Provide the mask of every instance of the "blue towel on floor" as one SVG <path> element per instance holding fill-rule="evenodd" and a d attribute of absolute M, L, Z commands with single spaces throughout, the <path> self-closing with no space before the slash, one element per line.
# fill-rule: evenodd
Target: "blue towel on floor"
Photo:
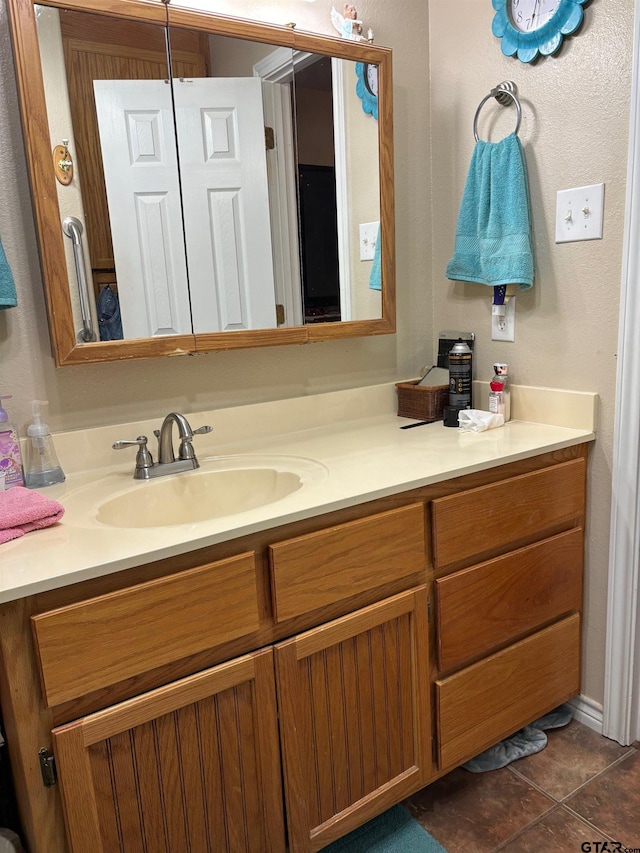
<path fill-rule="evenodd" d="M 374 290 L 381 291 L 381 232 L 379 227 L 375 246 L 373 262 L 370 274 L 369 284 L 369 288 Z"/>
<path fill-rule="evenodd" d="M 534 273 L 530 226 L 529 194 L 524 154 L 518 137 L 513 133 L 496 143 L 478 141 L 475 146 L 463 195 L 457 226 L 454 255 L 447 266 L 446 274 L 449 279 L 482 283 L 488 285 L 519 284 L 522 290 L 532 286 Z"/>
<path fill-rule="evenodd" d="M 445 849 L 415 820 L 403 806 L 397 805 L 323 849 L 323 853 L 448 853 Z"/>
<path fill-rule="evenodd" d="M 464 769 L 474 773 L 480 773 L 502 768 L 516 760 L 541 751 L 547 744 L 547 736 L 543 731 L 532 726 L 527 726 L 508 738 L 496 744 L 474 758 L 462 765 Z"/>
<path fill-rule="evenodd" d="M 0 242 L 0 310 L 17 306 L 17 296 L 13 276 L 6 257 L 1 241 Z"/>

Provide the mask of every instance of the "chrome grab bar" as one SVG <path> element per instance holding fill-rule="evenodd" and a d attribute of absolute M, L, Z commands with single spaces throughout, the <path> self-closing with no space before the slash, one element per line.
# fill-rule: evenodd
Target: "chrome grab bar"
<path fill-rule="evenodd" d="M 86 278 L 84 256 L 81 237 L 83 232 L 82 223 L 75 217 L 66 217 L 62 223 L 62 232 L 72 240 L 73 251 L 78 288 L 82 323 L 82 328 L 77 334 L 77 343 L 95 342 L 97 338 L 93 327 L 93 323 L 89 306 L 89 292 Z"/>

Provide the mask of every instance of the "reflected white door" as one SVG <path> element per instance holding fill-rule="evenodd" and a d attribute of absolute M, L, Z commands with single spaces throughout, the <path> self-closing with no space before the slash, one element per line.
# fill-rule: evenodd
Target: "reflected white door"
<path fill-rule="evenodd" d="M 192 329 L 184 244 L 171 93 L 170 86 L 163 80 L 96 81 L 94 86 L 108 202 L 124 337 L 132 338 L 191 333 Z"/>
<path fill-rule="evenodd" d="M 195 332 L 226 331 L 277 327 L 261 83 L 256 78 L 188 78 L 174 81 L 175 108 L 190 290 Z"/>
<path fill-rule="evenodd" d="M 290 85 L 262 80 L 263 101 L 266 125 L 274 129 L 274 148 L 267 151 L 267 162 L 276 301 L 284 307 L 284 318 L 280 319 L 280 327 L 303 326 L 302 292 L 298 219 L 296 154 L 294 144 L 293 115 Z"/>

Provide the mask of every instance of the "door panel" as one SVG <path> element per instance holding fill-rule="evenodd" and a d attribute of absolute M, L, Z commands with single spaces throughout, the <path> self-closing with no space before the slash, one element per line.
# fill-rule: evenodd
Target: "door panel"
<path fill-rule="evenodd" d="M 165 29 L 162 25 L 131 20 L 124 20 L 61 8 L 59 14 L 78 172 L 82 188 L 87 236 L 94 275 L 97 279 L 101 271 L 113 271 L 114 263 L 102 161 L 95 111 L 93 80 L 145 79 L 166 80 L 169 76 Z M 178 76 L 204 76 L 207 72 L 208 49 L 203 35 L 189 31 L 172 32 L 171 56 L 174 73 Z M 110 280 L 115 283 L 113 273 Z"/>
<path fill-rule="evenodd" d="M 130 338 L 191 333 L 192 327 L 183 232 L 177 155 L 170 85 L 165 80 L 94 80 L 94 87 L 115 260 L 124 336 Z"/>
<path fill-rule="evenodd" d="M 261 80 L 257 78 L 207 78 L 203 79 L 174 79 L 175 117 L 179 150 L 186 246 L 195 333 L 276 327 L 275 295 Z"/>
<path fill-rule="evenodd" d="M 53 730 L 53 737 L 71 853 L 173 853 L 181 850 L 252 853 L 281 853 L 285 849 L 272 649 L 268 649 L 229 662 Z"/>
<path fill-rule="evenodd" d="M 426 784 L 431 774 L 430 711 L 428 679 L 427 595 L 425 586 L 415 591 L 404 593 L 282 643 L 275 647 L 290 848 L 293 853 L 316 851 Z"/>

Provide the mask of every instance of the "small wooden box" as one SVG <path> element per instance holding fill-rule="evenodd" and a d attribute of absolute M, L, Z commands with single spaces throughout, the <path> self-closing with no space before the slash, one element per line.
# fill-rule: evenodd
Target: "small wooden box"
<path fill-rule="evenodd" d="M 398 416 L 425 421 L 434 421 L 442 419 L 444 407 L 448 404 L 449 392 L 449 386 L 445 385 L 433 387 L 424 387 L 417 384 L 420 380 L 396 383 L 398 399 Z"/>

